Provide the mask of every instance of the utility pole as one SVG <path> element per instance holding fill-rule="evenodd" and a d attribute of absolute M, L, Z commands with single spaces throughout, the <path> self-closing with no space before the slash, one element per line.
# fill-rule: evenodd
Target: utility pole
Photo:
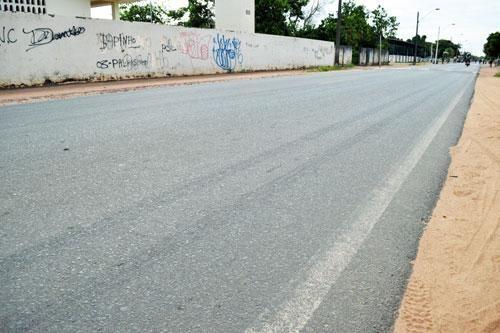
<path fill-rule="evenodd" d="M 381 45 L 382 41 L 382 35 L 380 32 L 379 37 L 379 67 L 381 67 L 381 59 L 382 55 L 381 51 L 382 51 Z"/>
<path fill-rule="evenodd" d="M 435 64 L 437 64 L 438 52 L 439 45 L 440 31 L 440 25 L 438 28 L 438 33 L 436 46 L 435 57 Z"/>
<path fill-rule="evenodd" d="M 439 36 L 441 32 L 441 26 L 439 26 L 438 29 L 438 40 L 436 44 L 436 57 L 434 58 L 436 61 L 436 65 L 437 63 L 437 58 L 439 47 Z M 456 24 L 454 23 L 453 23 L 449 25 L 444 27 L 443 30 Z"/>
<path fill-rule="evenodd" d="M 150 9 L 151 23 L 153 23 L 153 7 L 152 0 L 150 0 Z"/>
<path fill-rule="evenodd" d="M 335 57 L 334 64 L 338 66 L 340 65 L 339 57 L 340 45 L 340 33 L 342 17 L 341 18 L 342 14 L 341 12 L 342 8 L 342 0 L 339 0 L 338 7 L 338 15 L 336 31 L 335 53 Z"/>
<path fill-rule="evenodd" d="M 416 64 L 418 53 L 418 40 L 419 40 L 418 36 L 418 32 L 420 20 L 419 10 L 417 12 L 416 32 L 415 39 L 414 50 L 413 65 L 417 65 Z M 435 8 L 430 11 L 422 17 L 422 21 L 423 20 L 430 14 L 434 11 L 438 11 L 441 9 L 439 8 Z M 433 54 L 432 49 L 432 42 L 431 44 L 431 52 L 430 57 L 432 61 Z M 426 55 L 426 50 L 424 46 L 424 59 Z"/>
<path fill-rule="evenodd" d="M 418 36 L 419 18 L 419 11 L 417 11 L 416 31 L 415 39 L 414 44 L 415 42 L 414 50 L 414 54 L 413 65 L 416 65 L 417 57 L 417 52 L 418 48 L 417 44 Z"/>

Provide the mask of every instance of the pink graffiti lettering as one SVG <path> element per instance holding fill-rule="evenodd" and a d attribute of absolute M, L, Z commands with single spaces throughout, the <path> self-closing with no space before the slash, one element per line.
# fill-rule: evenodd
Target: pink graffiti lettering
<path fill-rule="evenodd" d="M 180 43 L 179 48 L 182 53 L 187 55 L 193 59 L 207 60 L 209 56 L 209 47 L 210 37 L 209 35 L 201 36 L 197 33 L 193 32 L 181 32 L 180 35 Z"/>

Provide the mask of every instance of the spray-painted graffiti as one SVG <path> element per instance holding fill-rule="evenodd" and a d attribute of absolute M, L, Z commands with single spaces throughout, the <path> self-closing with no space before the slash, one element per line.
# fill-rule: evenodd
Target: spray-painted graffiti
<path fill-rule="evenodd" d="M 241 52 L 241 44 L 240 40 L 235 37 L 227 39 L 222 35 L 217 34 L 217 36 L 213 38 L 214 45 L 213 48 L 213 57 L 216 64 L 221 68 L 228 71 L 231 71 L 235 69 L 237 64 L 242 64 L 243 60 L 243 56 Z"/>
<path fill-rule="evenodd" d="M 137 43 L 136 38 L 130 35 L 125 34 L 121 33 L 117 35 L 114 35 L 110 33 L 98 33 L 97 36 L 100 50 L 111 50 L 117 48 L 123 52 L 127 49 L 132 49 L 141 47 Z"/>
<path fill-rule="evenodd" d="M 161 45 L 161 52 L 173 52 L 177 50 L 173 44 L 171 39 L 169 37 L 164 44 L 163 42 Z"/>
<path fill-rule="evenodd" d="M 333 48 L 331 47 L 320 47 L 318 48 L 314 48 L 313 51 L 315 55 L 315 58 L 320 60 L 328 56 L 331 56 L 333 53 Z"/>
<path fill-rule="evenodd" d="M 23 28 L 23 33 L 30 35 L 31 40 L 30 41 L 29 48 L 25 51 L 28 51 L 36 47 L 49 44 L 55 40 L 58 40 L 64 38 L 74 37 L 84 33 L 87 30 L 83 27 L 77 27 L 73 26 L 73 27 L 66 30 L 58 33 L 54 33 L 52 29 L 48 28 L 38 28 L 31 30 L 27 31 Z"/>
<path fill-rule="evenodd" d="M 15 36 L 15 29 L 13 28 L 6 28 L 4 25 L 0 31 L 0 46 L 3 44 L 12 44 L 17 42 L 17 38 Z"/>
<path fill-rule="evenodd" d="M 116 69 L 131 70 L 135 70 L 141 68 L 149 68 L 151 61 L 151 57 L 152 56 L 148 55 L 144 57 L 140 55 L 136 56 L 125 55 L 123 58 L 117 59 L 115 58 L 107 60 L 107 59 L 97 61 L 96 67 L 100 69 Z"/>
<path fill-rule="evenodd" d="M 179 36 L 181 41 L 179 47 L 180 51 L 184 54 L 188 55 L 192 59 L 206 60 L 209 56 L 209 47 L 210 35 L 201 36 L 198 32 L 182 32 Z"/>
<path fill-rule="evenodd" d="M 165 53 L 161 51 L 157 51 L 156 53 L 155 51 L 155 62 L 158 67 L 162 69 L 168 69 L 169 67 L 169 60 Z"/>

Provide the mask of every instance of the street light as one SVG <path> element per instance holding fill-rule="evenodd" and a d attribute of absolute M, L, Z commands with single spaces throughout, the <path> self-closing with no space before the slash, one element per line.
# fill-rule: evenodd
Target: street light
<path fill-rule="evenodd" d="M 440 25 L 438 28 L 437 42 L 436 45 L 435 60 L 435 64 L 437 64 L 437 60 L 439 44 L 440 34 Z M 455 23 L 451 23 L 450 25 L 446 26 L 443 30 L 451 26 L 455 26 Z"/>
<path fill-rule="evenodd" d="M 418 49 L 417 42 L 418 36 L 419 18 L 419 11 L 417 11 L 417 15 L 416 30 L 415 40 L 414 53 L 413 65 L 416 65 L 417 53 Z M 435 11 L 439 11 L 440 9 L 441 8 L 436 8 L 430 11 L 422 17 L 422 20 L 426 17 L 431 13 Z"/>

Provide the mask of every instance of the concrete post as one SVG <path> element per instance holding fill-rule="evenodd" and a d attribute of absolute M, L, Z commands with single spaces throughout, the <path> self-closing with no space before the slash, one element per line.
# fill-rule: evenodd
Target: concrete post
<path fill-rule="evenodd" d="M 111 4 L 112 12 L 112 19 L 115 20 L 120 20 L 119 11 L 119 4 L 117 3 L 113 3 Z"/>
<path fill-rule="evenodd" d="M 337 20 L 336 31 L 335 50 L 335 54 L 334 65 L 339 66 L 339 61 L 340 33 L 342 22 L 342 0 L 339 0 L 338 7 Z"/>

